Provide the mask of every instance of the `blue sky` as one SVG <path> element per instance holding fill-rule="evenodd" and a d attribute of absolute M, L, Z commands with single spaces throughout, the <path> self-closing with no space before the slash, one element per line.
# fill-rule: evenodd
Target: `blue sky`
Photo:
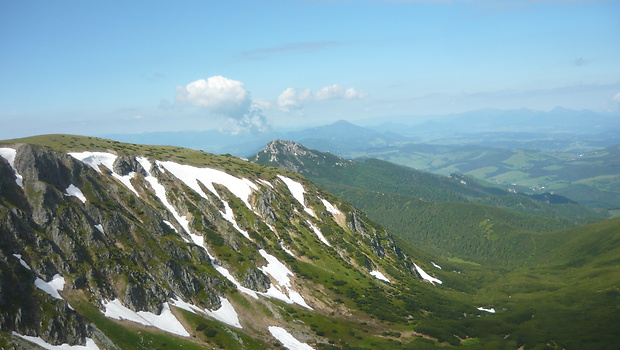
<path fill-rule="evenodd" d="M 588 0 L 531 0 L 295 1 L 53 1 L 5 0 L 0 3 L 0 139 L 46 133 L 71 133 L 91 135 L 132 132 L 223 129 L 234 132 L 327 123 L 340 119 L 355 120 L 394 115 L 429 116 L 487 108 L 548 110 L 558 107 L 604 111 L 620 111 L 620 1 Z"/>

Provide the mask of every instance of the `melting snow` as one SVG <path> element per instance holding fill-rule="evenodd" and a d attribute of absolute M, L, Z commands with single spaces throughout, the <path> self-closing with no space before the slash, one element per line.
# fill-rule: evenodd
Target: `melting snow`
<path fill-rule="evenodd" d="M 103 227 L 101 224 L 98 224 L 93 226 L 103 234 L 105 234 Z"/>
<path fill-rule="evenodd" d="M 116 178 L 124 184 L 128 188 L 138 196 L 138 193 L 129 180 L 134 177 L 134 172 L 129 173 L 128 175 L 122 176 L 118 174 L 113 171 L 113 165 L 117 158 L 117 156 L 111 153 L 103 152 L 90 152 L 86 151 L 84 152 L 75 152 L 67 153 L 71 156 L 77 159 L 90 166 L 95 170 L 100 173 L 102 173 L 99 166 L 102 165 L 109 169 L 112 173 L 112 176 Z"/>
<path fill-rule="evenodd" d="M 194 313 L 198 312 L 207 315 L 227 324 L 239 328 L 243 328 L 240 323 L 238 315 L 232 304 L 225 298 L 220 297 L 221 307 L 215 311 L 211 311 L 207 309 L 202 309 L 192 304 L 186 302 L 180 299 L 172 299 L 172 305 L 188 311 Z"/>
<path fill-rule="evenodd" d="M 307 221 L 307 222 L 312 229 L 320 240 L 325 244 L 331 247 L 331 245 L 327 239 L 325 237 L 320 230 L 309 221 Z"/>
<path fill-rule="evenodd" d="M 440 266 L 433 262 L 431 262 L 433 266 L 439 269 L 442 269 L 441 266 Z"/>
<path fill-rule="evenodd" d="M 12 334 L 35 344 L 45 349 L 52 350 L 100 350 L 92 338 L 86 338 L 86 345 L 71 345 L 67 344 L 57 345 L 53 345 L 46 342 L 40 337 L 36 337 L 23 335 L 13 332 Z"/>
<path fill-rule="evenodd" d="M 190 335 L 176 317 L 172 313 L 168 303 L 164 303 L 162 311 L 160 315 L 156 315 L 150 312 L 141 311 L 137 312 L 131 310 L 127 308 L 117 299 L 104 303 L 105 311 L 105 316 L 111 318 L 119 320 L 126 320 L 141 324 L 146 326 L 150 326 L 158 328 L 164 331 L 182 336 L 189 337 Z"/>
<path fill-rule="evenodd" d="M 233 225 L 233 227 L 245 237 L 250 240 L 252 240 L 251 239 L 248 233 L 240 228 L 237 223 L 234 217 L 234 213 L 226 201 L 223 201 L 223 202 L 225 208 L 225 212 L 220 212 L 221 215 L 228 221 Z"/>
<path fill-rule="evenodd" d="M 334 215 L 340 215 L 341 213 L 336 207 L 326 200 L 321 198 L 321 201 L 328 211 Z"/>
<path fill-rule="evenodd" d="M 495 309 L 493 308 L 487 309 L 482 307 L 478 307 L 477 310 L 484 311 L 490 313 L 496 313 Z"/>
<path fill-rule="evenodd" d="M 258 179 L 258 181 L 272 188 L 274 188 L 272 184 L 271 183 L 267 181 L 262 179 Z"/>
<path fill-rule="evenodd" d="M 436 281 L 436 283 L 442 284 L 442 281 L 429 275 L 416 264 L 414 262 L 414 265 L 417 271 L 421 276 L 423 279 L 428 281 L 432 283 L 433 285 Z"/>
<path fill-rule="evenodd" d="M 6 159 L 11 167 L 14 171 L 16 178 L 16 182 L 19 186 L 23 188 L 23 176 L 18 173 L 14 163 L 16 155 L 17 150 L 10 148 L 0 148 L 0 156 L 1 156 Z"/>
<path fill-rule="evenodd" d="M 172 229 L 177 233 L 178 233 L 178 231 L 169 221 L 165 220 L 163 220 L 164 225 L 165 224 Z"/>
<path fill-rule="evenodd" d="M 69 196 L 74 196 L 81 200 L 84 203 L 86 203 L 86 198 L 83 194 L 81 190 L 77 187 L 75 185 L 71 184 L 66 190 L 66 195 Z"/>
<path fill-rule="evenodd" d="M 264 250 L 260 248 L 259 253 L 267 260 L 268 264 L 259 268 L 264 272 L 273 277 L 281 288 L 278 288 L 272 284 L 268 291 L 262 295 L 264 295 L 273 297 L 284 301 L 290 304 L 296 303 L 309 309 L 312 309 L 305 301 L 302 296 L 291 288 L 290 280 L 288 276 L 294 276 L 294 274 L 282 263 L 274 256 L 269 254 Z M 284 290 L 288 291 L 288 297 L 284 291 Z"/>
<path fill-rule="evenodd" d="M 192 236 L 191 232 L 189 229 L 189 222 L 186 217 L 179 215 L 173 206 L 169 202 L 166 195 L 166 190 L 164 186 L 159 183 L 158 179 L 151 175 L 151 164 L 147 158 L 141 157 L 135 158 L 142 166 L 145 170 L 147 174 L 145 178 L 149 183 L 155 192 L 155 194 L 183 228 L 186 232 Z M 202 243 L 198 244 L 202 246 Z"/>
<path fill-rule="evenodd" d="M 279 243 L 281 248 L 288 254 L 293 257 L 295 257 L 294 253 L 288 248 L 283 244 L 284 243 L 280 241 Z"/>
<path fill-rule="evenodd" d="M 292 350 L 313 350 L 314 348 L 307 344 L 301 342 L 292 336 L 286 329 L 279 327 L 271 326 L 267 328 L 272 335 L 272 336 L 282 343 L 287 349 Z"/>
<path fill-rule="evenodd" d="M 306 207 L 304 199 L 304 195 L 305 191 L 303 185 L 289 178 L 279 175 L 278 176 L 287 186 L 289 190 L 295 199 L 303 206 L 305 211 L 314 217 L 316 217 L 313 210 L 310 208 Z"/>
<path fill-rule="evenodd" d="M 386 282 L 391 283 L 391 282 L 384 274 L 377 270 L 373 270 L 375 271 L 371 271 L 370 274 L 378 279 L 382 280 Z"/>
<path fill-rule="evenodd" d="M 58 292 L 63 290 L 64 288 L 65 281 L 64 277 L 60 276 L 59 274 L 55 274 L 50 282 L 46 282 L 40 278 L 36 278 L 34 282 L 35 286 L 53 297 L 57 299 L 63 299 Z"/>
<path fill-rule="evenodd" d="M 23 260 L 21 254 L 13 254 L 13 256 L 17 258 L 22 266 L 29 270 L 31 270 L 30 266 Z"/>
<path fill-rule="evenodd" d="M 224 186 L 245 203 L 248 208 L 253 210 L 249 202 L 249 197 L 253 190 L 259 189 L 254 183 L 247 179 L 241 179 L 222 171 L 209 168 L 199 168 L 188 165 L 184 165 L 168 161 L 164 162 L 156 161 L 167 170 L 193 190 L 205 198 L 208 198 L 199 185 L 201 183 L 215 195 L 220 198 L 219 194 L 213 185 L 213 182 Z"/>

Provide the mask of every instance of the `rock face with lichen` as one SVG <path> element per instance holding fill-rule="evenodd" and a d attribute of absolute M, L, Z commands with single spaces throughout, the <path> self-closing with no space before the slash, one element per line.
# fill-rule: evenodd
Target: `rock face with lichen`
<path fill-rule="evenodd" d="M 220 320 L 210 312 L 231 307 L 236 310 L 240 323 L 234 326 L 260 338 L 269 333 L 251 324 L 253 309 L 259 304 L 283 303 L 319 312 L 334 313 L 333 296 L 322 280 L 312 278 L 317 265 L 335 275 L 347 271 L 366 283 L 374 281 L 368 269 L 381 269 L 397 276 L 415 277 L 410 257 L 402 253 L 391 236 L 356 210 L 295 174 L 258 165 L 228 156 L 216 156 L 187 150 L 130 146 L 104 140 L 105 145 L 70 147 L 59 138 L 47 147 L 34 142 L 0 145 L 0 331 L 12 334 L 13 342 L 25 343 L 21 336 L 39 337 L 48 344 L 84 344 L 89 339 L 95 339 L 100 348 L 115 348 L 114 341 L 99 330 L 82 305 L 86 304 L 109 316 L 110 301 L 117 301 L 132 312 L 159 315 L 181 302 L 193 305 L 189 311 Z M 321 257 L 328 257 L 330 266 L 322 265 Z M 320 338 L 305 337 L 311 343 Z"/>

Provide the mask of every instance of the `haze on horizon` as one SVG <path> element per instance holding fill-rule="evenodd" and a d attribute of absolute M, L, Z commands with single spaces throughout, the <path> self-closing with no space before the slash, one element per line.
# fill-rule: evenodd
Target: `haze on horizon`
<path fill-rule="evenodd" d="M 352 121 L 390 115 L 423 116 L 462 112 L 485 108 L 550 110 L 557 107 L 620 112 L 620 2 L 608 0 L 457 0 L 275 1 L 93 2 L 89 1 L 0 1 L 0 140 L 46 133 L 70 133 L 96 136 L 107 133 L 224 129 L 230 132 L 263 131 L 275 128 L 329 123 L 342 119 Z"/>

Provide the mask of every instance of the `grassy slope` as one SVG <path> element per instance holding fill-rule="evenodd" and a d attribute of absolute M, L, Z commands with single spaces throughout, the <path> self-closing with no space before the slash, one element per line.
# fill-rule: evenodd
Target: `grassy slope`
<path fill-rule="evenodd" d="M 377 158 L 423 170 L 446 175 L 456 172 L 470 175 L 491 181 L 497 181 L 510 184 L 515 183 L 525 188 L 539 188 L 543 186 L 547 189 L 563 195 L 591 208 L 619 207 L 620 179 L 618 173 L 620 145 L 613 146 L 597 151 L 581 155 L 569 153 L 555 153 L 530 150 L 512 150 L 475 146 L 441 146 L 412 144 L 385 152 L 370 153 L 357 155 Z"/>
<path fill-rule="evenodd" d="M 305 262 L 291 263 L 295 272 L 329 288 L 335 299 L 342 298 L 342 303 L 355 309 L 367 310 L 376 317 L 359 311 L 348 317 L 326 315 L 284 305 L 277 306 L 287 311 L 284 317 L 301 321 L 332 344 L 318 345 L 320 349 L 352 346 L 362 349 L 417 349 L 434 348 L 438 341 L 455 345 L 466 344 L 466 349 L 485 349 L 514 348 L 525 344 L 527 348 L 545 348 L 546 343 L 555 343 L 566 348 L 595 349 L 617 344 L 618 307 L 620 303 L 618 290 L 619 220 L 610 220 L 594 225 L 562 232 L 534 235 L 537 248 L 523 267 L 507 271 L 495 267 L 465 263 L 432 256 L 404 244 L 403 249 L 417 257 L 425 270 L 443 280 L 445 285 L 439 286 L 404 279 L 385 292 L 375 280 L 355 274 L 341 276 L 343 284 L 335 279 L 335 269 L 324 269 Z M 149 152 L 163 159 L 167 157 L 200 165 L 207 163 L 238 169 L 248 173 L 269 170 L 224 156 L 215 156 L 173 147 L 158 147 L 118 144 L 113 141 L 82 137 L 57 135 L 51 143 L 49 138 L 34 138 L 33 143 L 46 143 L 59 150 L 80 150 L 83 144 L 102 150 L 112 149 L 118 152 Z M 118 329 L 119 342 L 133 344 L 139 349 L 155 345 L 166 349 L 182 344 L 192 348 L 195 338 L 187 343 L 169 336 L 153 335 L 129 328 L 128 336 Z M 202 340 L 215 345 L 238 344 L 227 328 L 207 320 L 202 321 L 184 315 Z M 416 317 L 404 323 L 391 323 L 392 316 L 417 310 L 424 312 L 426 317 Z M 113 328 L 119 323 L 103 318 L 97 313 L 90 316 L 100 328 Z M 497 315 L 478 312 L 466 305 L 477 305 L 497 308 Z M 333 257 L 321 254 L 317 256 L 327 267 L 333 264 Z M 88 316 L 92 309 L 78 303 L 75 308 Z M 214 340 L 202 331 L 210 329 L 218 331 Z M 442 270 L 432 269 L 428 262 L 433 260 L 442 266 Z M 420 333 L 430 335 L 435 341 L 413 336 Z M 279 257 L 284 260 L 286 256 L 283 252 Z"/>

